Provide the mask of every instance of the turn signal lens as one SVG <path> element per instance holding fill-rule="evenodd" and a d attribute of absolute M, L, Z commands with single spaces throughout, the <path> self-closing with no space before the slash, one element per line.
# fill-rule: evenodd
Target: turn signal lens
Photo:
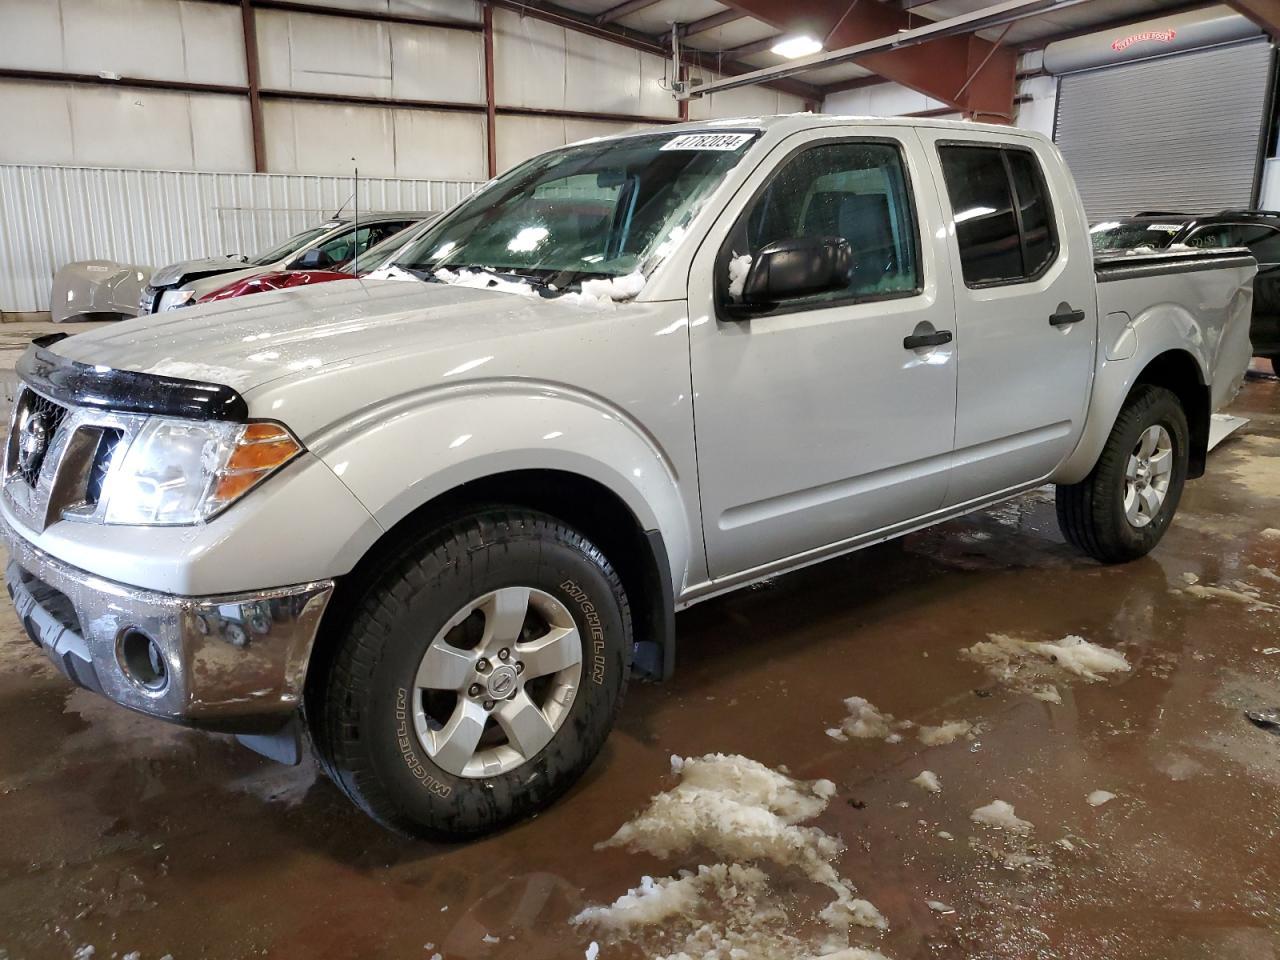
<path fill-rule="evenodd" d="M 271 423 L 253 423 L 245 426 L 224 465 L 219 471 L 209 498 L 211 507 L 215 509 L 235 501 L 273 471 L 290 461 L 302 451 L 302 447 L 284 427 Z"/>

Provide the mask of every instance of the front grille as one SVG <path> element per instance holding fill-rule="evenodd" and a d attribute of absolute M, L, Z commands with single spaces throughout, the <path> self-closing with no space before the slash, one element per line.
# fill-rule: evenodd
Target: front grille
<path fill-rule="evenodd" d="M 124 436 L 123 429 L 103 428 L 94 454 L 86 484 L 84 501 L 89 505 L 99 504 L 105 481 L 112 464 L 115 452 Z"/>
<path fill-rule="evenodd" d="M 11 465 L 29 487 L 35 489 L 43 464 L 45 455 L 59 427 L 67 415 L 67 408 L 28 389 L 23 392 L 13 424 L 14 434 L 10 441 Z"/>

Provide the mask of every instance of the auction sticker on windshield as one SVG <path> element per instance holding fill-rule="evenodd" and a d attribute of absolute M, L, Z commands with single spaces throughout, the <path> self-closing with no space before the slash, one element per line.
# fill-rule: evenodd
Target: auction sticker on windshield
<path fill-rule="evenodd" d="M 681 135 L 674 138 L 663 145 L 660 150 L 696 150 L 735 151 L 756 136 L 750 133 L 702 133 Z"/>

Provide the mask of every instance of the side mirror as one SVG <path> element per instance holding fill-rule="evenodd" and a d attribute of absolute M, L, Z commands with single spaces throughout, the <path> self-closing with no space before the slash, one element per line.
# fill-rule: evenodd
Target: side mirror
<path fill-rule="evenodd" d="M 290 265 L 290 269 L 323 269 L 333 265 L 334 261 L 322 248 L 313 248 L 303 253 Z"/>
<path fill-rule="evenodd" d="M 742 304 L 749 311 L 769 308 L 783 301 L 847 287 L 852 279 L 853 257 L 850 245 L 845 238 L 828 236 L 791 239 L 769 244 L 756 255 L 750 267 L 743 287 Z"/>

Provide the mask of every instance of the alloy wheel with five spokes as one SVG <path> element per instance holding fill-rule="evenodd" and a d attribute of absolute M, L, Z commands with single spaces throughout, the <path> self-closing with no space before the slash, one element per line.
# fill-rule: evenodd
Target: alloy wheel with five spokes
<path fill-rule="evenodd" d="M 1143 431 L 1127 461 L 1125 471 L 1124 509 L 1128 523 L 1137 528 L 1142 528 L 1153 522 L 1159 515 L 1169 490 L 1174 464 L 1173 439 L 1162 424 L 1153 424 Z"/>
<path fill-rule="evenodd" d="M 442 770 L 466 778 L 490 777 L 509 772 L 534 758 L 551 741 L 569 714 L 581 680 L 582 641 L 571 613 L 557 597 L 531 587 L 509 586 L 477 596 L 450 617 L 426 649 L 414 677 L 414 730 L 424 751 Z"/>

